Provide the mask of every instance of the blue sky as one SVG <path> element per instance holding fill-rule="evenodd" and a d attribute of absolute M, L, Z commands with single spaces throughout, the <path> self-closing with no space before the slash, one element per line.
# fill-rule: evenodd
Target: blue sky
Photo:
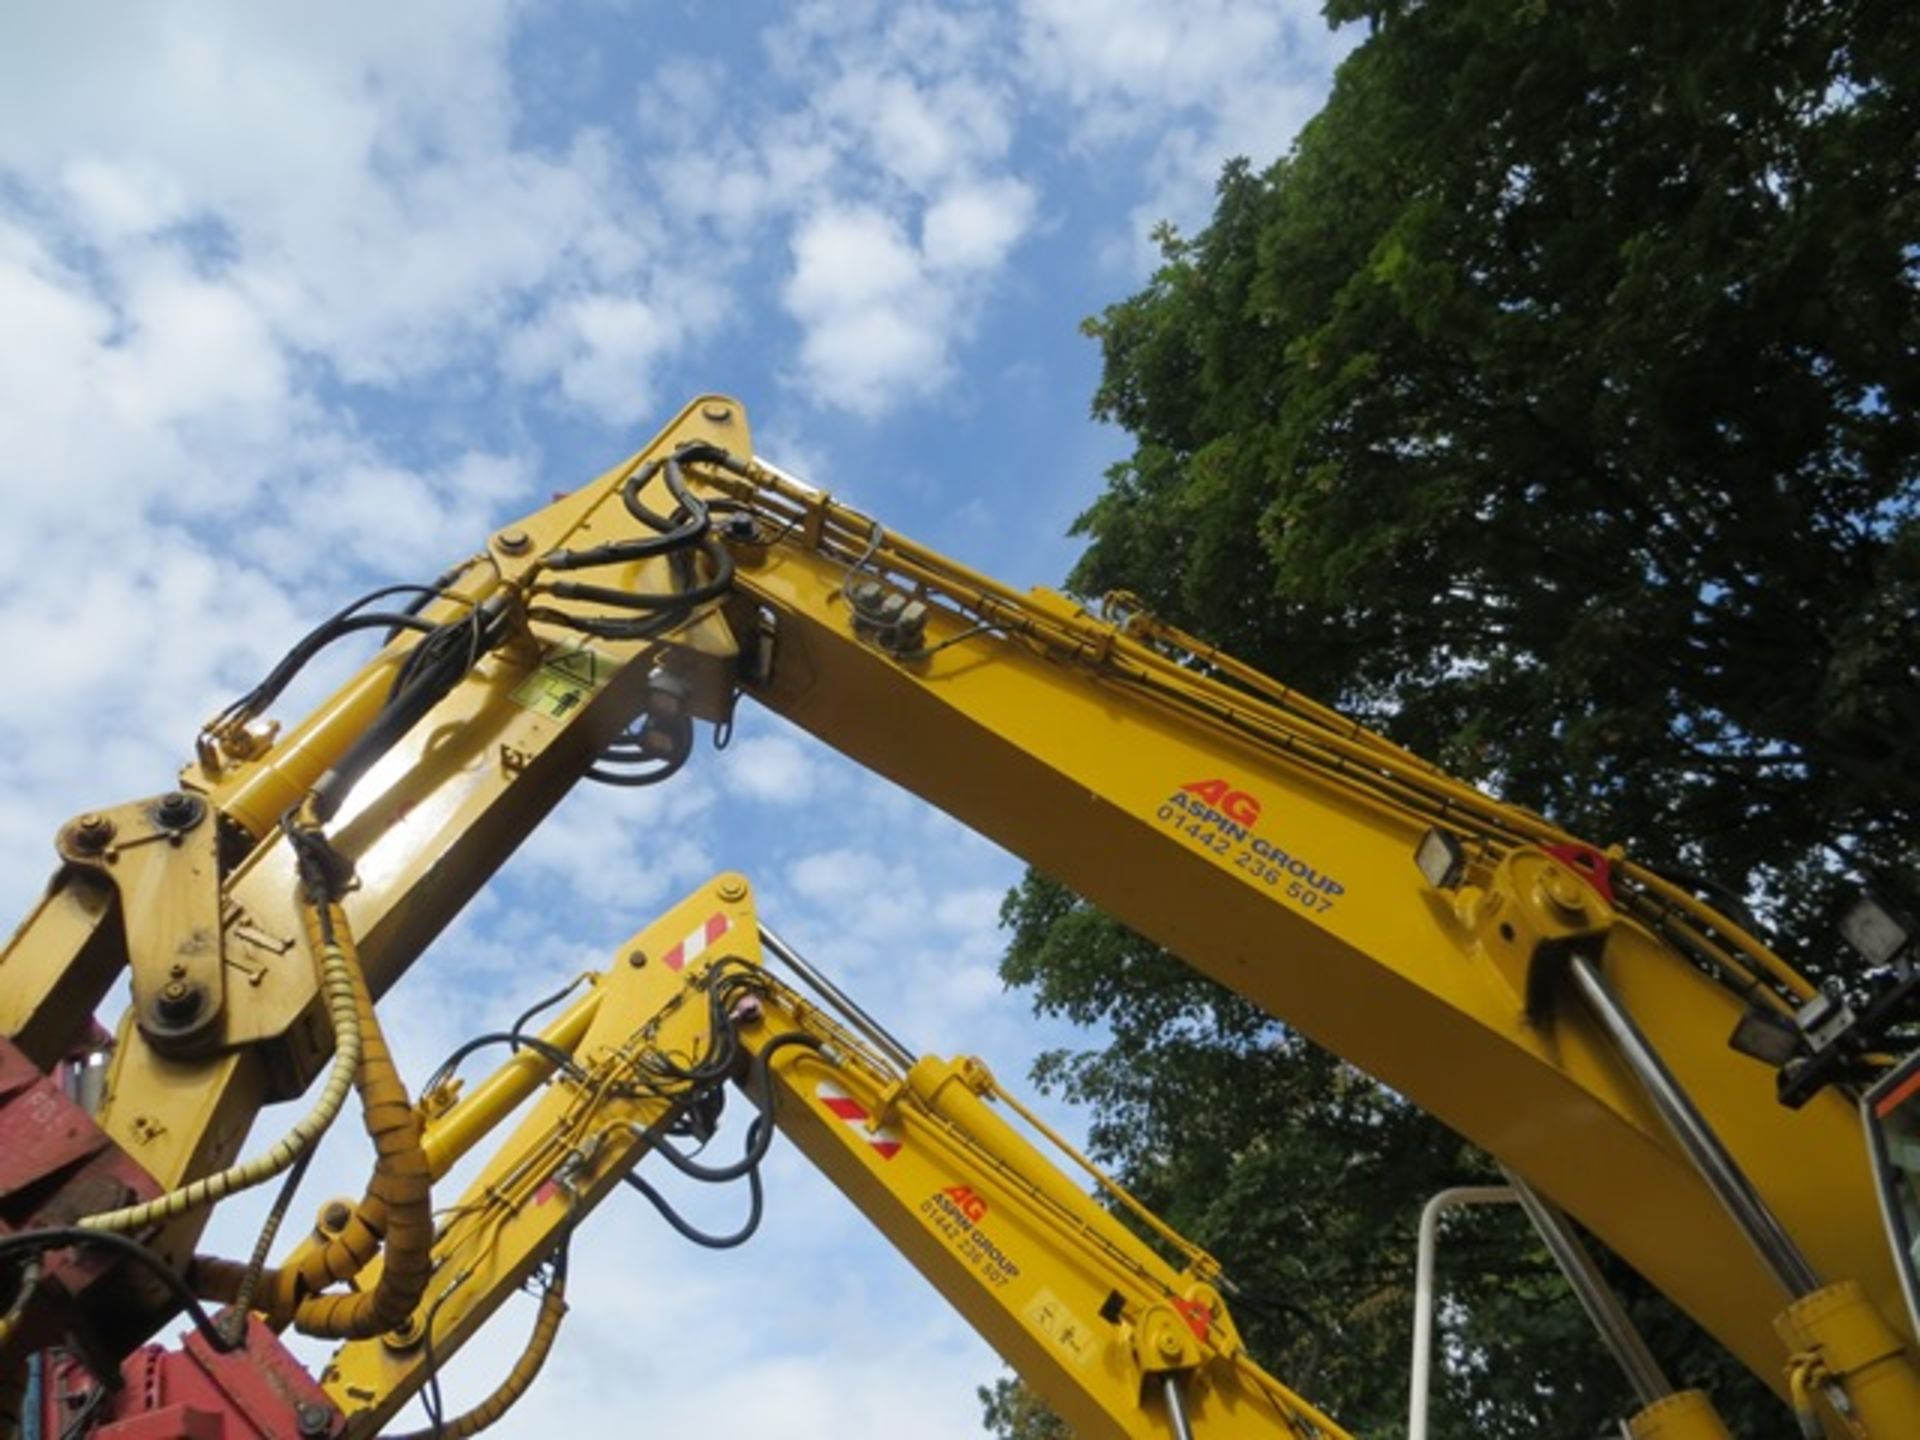
<path fill-rule="evenodd" d="M 694 393 L 724 389 L 748 403 L 761 453 L 923 541 L 1014 584 L 1057 583 L 1076 552 L 1066 530 L 1126 441 L 1087 419 L 1099 357 L 1078 322 L 1144 282 L 1157 220 L 1197 229 L 1225 158 L 1276 156 L 1320 103 L 1347 36 L 1330 36 L 1312 6 L 1237 0 L 755 5 L 447 0 L 408 5 L 76 4 L 13 8 L 0 33 L 0 643 L 17 679 L 0 700 L 0 892 L 21 914 L 47 873 L 53 828 L 80 809 L 165 789 L 199 722 L 255 679 L 311 621 L 372 583 L 429 577 L 491 530 L 624 455 Z M 656 793 L 582 793 L 563 808 L 397 991 L 390 1019 L 409 1074 L 611 948 L 720 867 L 748 872 L 767 916 L 917 1047 L 981 1053 L 1007 1078 L 1069 1034 L 1036 1024 L 995 979 L 997 906 L 1018 862 L 761 714 L 743 713 L 736 742 Z M 642 1205 L 613 1202 L 581 1244 L 562 1350 L 507 1435 L 631 1425 L 775 1437 L 971 1435 L 994 1359 L 833 1193 L 783 1149 L 771 1164 L 768 1224 L 746 1251 L 716 1258 L 680 1243 Z M 366 1162 L 347 1135 L 330 1144 L 302 1203 L 357 1189 Z M 483 1389 L 523 1333 L 510 1314 L 457 1365 Z M 244 1250 L 244 1213 L 218 1233 Z"/>

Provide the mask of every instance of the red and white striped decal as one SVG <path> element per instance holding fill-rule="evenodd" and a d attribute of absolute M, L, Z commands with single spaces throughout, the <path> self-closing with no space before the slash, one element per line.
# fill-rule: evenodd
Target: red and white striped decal
<path fill-rule="evenodd" d="M 697 958 L 731 928 L 731 920 L 723 913 L 716 913 L 662 955 L 662 962 L 670 969 L 678 973 L 688 963 Z"/>
<path fill-rule="evenodd" d="M 817 1085 L 816 1094 L 823 1107 L 850 1127 L 884 1159 L 892 1159 L 903 1146 L 903 1138 L 897 1130 L 884 1125 L 872 1130 L 866 1128 L 872 1112 L 832 1081 L 823 1080 Z"/>

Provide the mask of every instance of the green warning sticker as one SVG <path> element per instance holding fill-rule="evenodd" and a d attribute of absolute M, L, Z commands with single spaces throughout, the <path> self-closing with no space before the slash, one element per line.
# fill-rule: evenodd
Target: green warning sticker
<path fill-rule="evenodd" d="M 579 707 L 611 677 L 614 665 L 608 658 L 584 647 L 550 653 L 539 668 L 511 692 L 515 703 L 553 719 L 562 719 Z"/>

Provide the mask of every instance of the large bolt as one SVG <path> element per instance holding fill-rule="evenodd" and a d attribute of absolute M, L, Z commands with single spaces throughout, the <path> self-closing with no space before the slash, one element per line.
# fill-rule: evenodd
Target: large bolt
<path fill-rule="evenodd" d="M 313 1402 L 303 1402 L 296 1407 L 297 1434 L 310 1440 L 316 1440 L 329 1434 L 332 1429 L 332 1417 L 327 1407 Z"/>
<path fill-rule="evenodd" d="M 738 903 L 746 898 L 748 888 L 742 881 L 735 879 L 728 879 L 720 882 L 716 888 L 717 895 L 722 902 L 731 904 Z"/>
<path fill-rule="evenodd" d="M 499 533 L 495 538 L 495 543 L 502 552 L 511 555 L 520 555 L 528 549 L 531 542 L 525 531 L 518 528 L 511 528 Z"/>
<path fill-rule="evenodd" d="M 152 819 L 163 829 L 185 829 L 197 823 L 202 813 L 202 803 L 197 797 L 182 791 L 173 791 L 161 796 L 152 810 Z"/>
<path fill-rule="evenodd" d="M 86 852 L 96 852 L 104 848 L 116 832 L 114 823 L 107 817 L 94 813 L 87 813 L 79 817 L 74 826 L 73 840 L 76 847 Z"/>
<path fill-rule="evenodd" d="M 159 992 L 157 1007 L 161 1019 L 171 1025 L 180 1025 L 191 1021 L 201 1008 L 203 993 L 198 986 L 176 979 L 168 982 Z"/>
<path fill-rule="evenodd" d="M 1585 899 L 1581 882 L 1558 870 L 1551 870 L 1543 876 L 1541 888 L 1545 896 L 1553 906 L 1572 918 L 1583 918 L 1585 914 Z"/>
<path fill-rule="evenodd" d="M 711 423 L 720 424 L 729 423 L 733 417 L 733 412 L 731 407 L 719 402 L 710 402 L 702 408 L 702 416 Z"/>

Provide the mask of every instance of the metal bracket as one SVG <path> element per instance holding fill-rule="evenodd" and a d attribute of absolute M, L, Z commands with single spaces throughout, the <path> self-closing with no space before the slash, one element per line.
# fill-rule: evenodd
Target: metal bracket
<path fill-rule="evenodd" d="M 78 817 L 60 830 L 55 847 L 69 864 L 92 869 L 108 878 L 119 892 L 137 1024 L 156 1049 L 170 1056 L 203 1051 L 218 1030 L 225 1002 L 222 912 L 217 826 L 203 797 L 188 791 L 173 792 Z"/>
<path fill-rule="evenodd" d="M 1461 890 L 1460 916 L 1477 934 L 1483 949 L 1533 1021 L 1540 1024 L 1550 1012 L 1554 983 L 1569 957 L 1580 952 L 1596 953 L 1615 921 L 1614 910 L 1592 875 L 1543 850 L 1523 845 L 1501 859 L 1484 889 L 1470 888 Z"/>

